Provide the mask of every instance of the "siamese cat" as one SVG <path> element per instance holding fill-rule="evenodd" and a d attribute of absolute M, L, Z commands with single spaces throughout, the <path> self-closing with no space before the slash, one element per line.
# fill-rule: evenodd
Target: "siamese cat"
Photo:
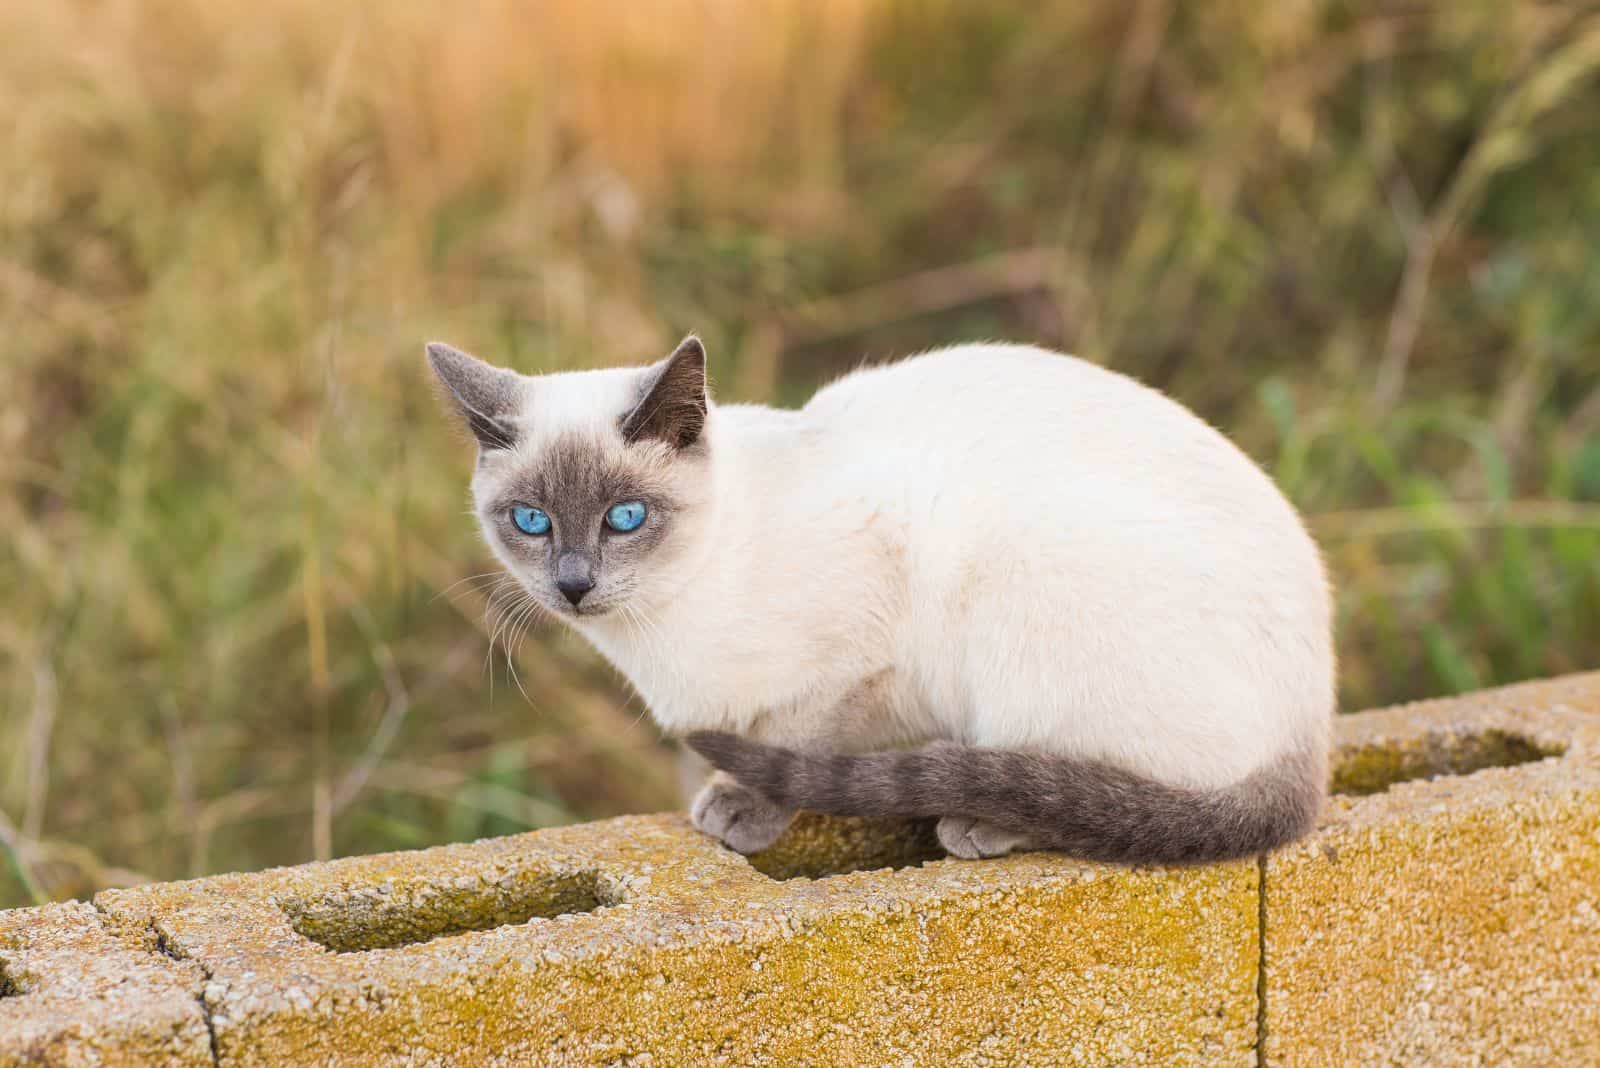
<path fill-rule="evenodd" d="M 1260 854 L 1307 832 L 1322 806 L 1335 687 L 1329 587 L 1318 551 L 1292 506 L 1258 467 L 1218 432 L 1162 393 L 1077 358 L 1016 344 L 967 344 L 853 372 L 823 388 L 800 410 L 711 403 L 703 344 L 692 336 L 652 366 L 523 377 L 436 342 L 428 358 L 480 446 L 471 488 L 476 514 L 492 552 L 539 606 L 586 637 L 638 690 L 657 722 L 719 768 L 691 805 L 694 825 L 742 853 L 766 849 L 801 808 L 849 815 L 933 817 L 944 849 L 966 859 L 1043 848 L 1113 862 L 1192 863 Z"/>

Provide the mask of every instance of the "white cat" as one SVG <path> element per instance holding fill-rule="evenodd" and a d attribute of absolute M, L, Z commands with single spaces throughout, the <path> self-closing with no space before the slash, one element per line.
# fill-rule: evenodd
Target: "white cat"
<path fill-rule="evenodd" d="M 709 402 L 703 346 L 693 336 L 655 366 L 522 377 L 436 343 L 427 351 L 481 445 L 472 494 L 488 545 L 536 602 L 587 637 L 644 696 L 656 721 L 721 767 L 691 808 L 696 825 L 744 853 L 768 847 L 800 807 L 843 813 L 940 817 L 938 836 L 950 853 L 971 858 L 1036 846 L 1118 861 L 1185 862 L 1253 855 L 1309 829 L 1323 797 L 1335 678 L 1329 590 L 1317 549 L 1290 504 L 1242 452 L 1179 404 L 1129 379 L 1072 357 L 1012 344 L 965 345 L 855 372 L 823 388 L 799 411 Z"/>

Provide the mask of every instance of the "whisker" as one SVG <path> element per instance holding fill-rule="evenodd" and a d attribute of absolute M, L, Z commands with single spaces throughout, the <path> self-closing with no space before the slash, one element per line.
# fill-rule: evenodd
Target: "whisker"
<path fill-rule="evenodd" d="M 492 571 L 475 575 L 471 575 L 457 580 L 435 594 L 427 603 L 430 605 L 442 598 L 448 596 L 459 587 L 465 584 L 475 584 L 485 579 L 497 576 L 502 579 L 507 577 L 504 572 Z M 471 588 L 476 591 L 482 588 L 475 585 Z"/>
<path fill-rule="evenodd" d="M 493 652 L 497 640 L 512 616 L 521 606 L 527 595 L 515 581 L 507 576 L 510 585 L 498 584 L 486 603 L 485 612 L 485 623 L 489 630 L 489 639 L 485 655 L 485 669 L 489 677 L 491 703 L 494 693 Z M 490 625 L 491 614 L 494 621 Z"/>
<path fill-rule="evenodd" d="M 519 627 L 513 641 L 506 646 L 505 655 L 509 673 L 513 681 L 529 706 L 537 708 L 535 703 L 523 685 L 515 665 L 515 657 L 527 635 L 529 628 L 538 617 L 542 607 L 530 597 L 525 607 L 518 618 Z"/>
<path fill-rule="evenodd" d="M 624 615 L 646 647 L 646 656 L 642 658 L 642 663 L 648 666 L 649 676 L 646 681 L 646 688 L 652 691 L 658 690 L 661 670 L 671 670 L 671 657 L 665 655 L 667 642 L 658 622 L 644 607 L 628 601 L 623 601 Z M 641 700 L 641 710 L 625 730 L 632 731 L 649 712 L 649 702 L 644 693 L 630 683 L 630 687 Z"/>

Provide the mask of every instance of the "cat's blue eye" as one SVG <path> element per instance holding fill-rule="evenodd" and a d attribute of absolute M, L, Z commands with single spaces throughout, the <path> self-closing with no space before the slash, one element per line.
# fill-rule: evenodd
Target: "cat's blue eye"
<path fill-rule="evenodd" d="M 642 502 L 632 501 L 619 503 L 611 507 L 606 514 L 606 524 L 612 529 L 619 532 L 627 532 L 635 530 L 643 523 L 646 516 L 646 507 Z"/>
<path fill-rule="evenodd" d="M 511 512 L 514 525 L 525 534 L 537 536 L 548 533 L 551 528 L 551 522 L 547 514 L 540 509 L 524 505 L 514 505 Z"/>

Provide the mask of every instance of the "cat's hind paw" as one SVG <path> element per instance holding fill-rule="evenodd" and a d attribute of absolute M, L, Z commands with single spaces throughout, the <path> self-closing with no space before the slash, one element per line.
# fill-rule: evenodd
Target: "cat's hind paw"
<path fill-rule="evenodd" d="M 1001 856 L 1014 850 L 1028 847 L 1028 840 L 1025 835 L 968 817 L 948 816 L 938 820 L 936 835 L 941 845 L 950 855 L 963 859 L 977 859 Z"/>

